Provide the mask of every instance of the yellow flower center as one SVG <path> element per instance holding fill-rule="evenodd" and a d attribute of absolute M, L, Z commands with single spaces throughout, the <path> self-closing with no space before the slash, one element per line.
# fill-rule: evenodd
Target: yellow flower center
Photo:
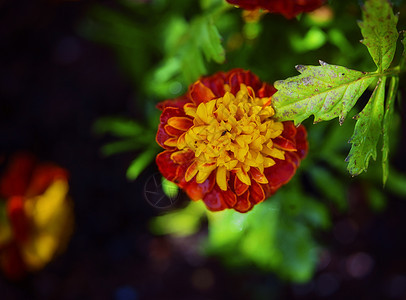
<path fill-rule="evenodd" d="M 283 132 L 283 123 L 273 121 L 274 110 L 269 104 L 269 98 L 257 98 L 251 87 L 241 84 L 239 92 L 235 95 L 231 94 L 229 86 L 225 86 L 226 92 L 224 96 L 196 106 L 191 103 L 184 105 L 185 113 L 194 118 L 193 124 L 184 135 L 178 139 L 177 146 L 180 150 L 192 150 L 195 154 L 195 160 L 186 176 L 186 181 L 190 180 L 196 175 L 196 183 L 202 183 L 207 179 L 213 170 L 217 170 L 216 177 L 216 182 L 222 190 L 227 190 L 227 180 L 230 171 L 234 172 L 241 182 L 250 185 L 251 181 L 248 173 L 251 168 L 255 168 L 262 174 L 265 169 L 275 164 L 273 158 L 284 159 L 284 151 L 274 147 L 272 139 L 278 137 Z M 262 183 L 268 183 L 264 175 Z"/>

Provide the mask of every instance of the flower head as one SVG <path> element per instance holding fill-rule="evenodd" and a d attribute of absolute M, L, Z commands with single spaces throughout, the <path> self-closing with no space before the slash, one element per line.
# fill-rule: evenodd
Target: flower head
<path fill-rule="evenodd" d="M 236 5 L 243 9 L 247 10 L 251 10 L 262 9 L 270 12 L 271 13 L 278 13 L 283 15 L 289 19 L 293 18 L 299 14 L 305 12 L 309 12 L 314 10 L 320 7 L 326 0 L 226 0 L 231 4 Z"/>
<path fill-rule="evenodd" d="M 289 181 L 307 152 L 306 130 L 303 126 L 295 127 L 292 122 L 278 122 L 273 119 L 274 111 L 271 105 L 271 96 L 277 91 L 272 86 L 261 82 L 252 72 L 235 69 L 226 73 L 220 72 L 212 76 L 202 78 L 190 86 L 186 95 L 173 100 L 164 101 L 157 106 L 162 110 L 156 141 L 166 150 L 157 155 L 156 161 L 160 171 L 166 179 L 174 182 L 187 193 L 192 200 L 203 200 L 209 210 L 216 211 L 231 208 L 241 212 L 249 211 L 256 204 L 263 201 L 277 190 L 282 185 Z"/>
<path fill-rule="evenodd" d="M 55 253 L 65 246 L 73 227 L 73 211 L 71 203 L 67 196 L 68 190 L 67 171 L 55 165 L 47 163 L 37 163 L 33 156 L 26 154 L 20 154 L 13 157 L 11 161 L 0 180 L 0 226 L 0 266 L 5 274 L 12 279 L 19 279 L 28 272 L 37 270 L 43 267 L 54 257 Z"/>

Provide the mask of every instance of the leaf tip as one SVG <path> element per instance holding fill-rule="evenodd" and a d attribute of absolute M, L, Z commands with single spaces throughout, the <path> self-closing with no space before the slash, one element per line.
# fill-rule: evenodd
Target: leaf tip
<path fill-rule="evenodd" d="M 306 66 L 302 65 L 296 65 L 295 68 L 298 72 L 302 73 L 306 70 Z"/>
<path fill-rule="evenodd" d="M 319 64 L 322 66 L 326 66 L 329 65 L 325 62 L 321 60 L 319 60 Z"/>

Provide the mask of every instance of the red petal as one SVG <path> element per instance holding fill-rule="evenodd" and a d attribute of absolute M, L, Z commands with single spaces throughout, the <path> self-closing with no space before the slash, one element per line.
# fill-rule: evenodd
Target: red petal
<path fill-rule="evenodd" d="M 276 164 L 264 170 L 264 174 L 265 174 L 269 182 L 268 184 L 271 189 L 272 194 L 283 184 L 287 183 L 292 177 L 295 174 L 296 168 L 295 164 L 293 164 L 289 156 L 286 156 L 285 160 L 281 160 L 275 159 Z"/>
<path fill-rule="evenodd" d="M 171 126 L 168 125 L 164 125 L 164 129 L 167 134 L 171 136 L 177 136 L 179 137 L 184 131 L 176 129 Z"/>
<path fill-rule="evenodd" d="M 1 180 L 0 185 L 0 195 L 7 198 L 13 196 L 23 196 L 26 192 L 30 179 L 33 170 L 35 165 L 35 158 L 28 154 L 17 154 L 11 158 L 11 161 Z"/>
<path fill-rule="evenodd" d="M 182 150 L 180 151 L 176 151 L 171 154 L 170 159 L 176 163 L 179 164 L 183 164 L 191 162 L 195 157 L 194 152 L 190 150 Z"/>
<path fill-rule="evenodd" d="M 218 72 L 212 76 L 206 77 L 201 78 L 201 82 L 212 91 L 216 98 L 223 97 L 225 93 L 224 87 L 225 81 L 225 75 L 227 75 L 223 72 Z"/>
<path fill-rule="evenodd" d="M 247 190 L 244 194 L 238 197 L 237 198 L 237 203 L 233 208 L 237 211 L 244 213 L 248 211 L 253 207 L 250 201 L 249 202 L 250 192 L 248 191 Z"/>
<path fill-rule="evenodd" d="M 165 141 L 171 138 L 173 138 L 174 137 L 170 135 L 165 131 L 164 126 L 165 125 L 159 124 L 157 133 L 156 137 L 156 141 L 162 148 L 167 149 L 171 149 L 172 147 L 165 145 Z"/>
<path fill-rule="evenodd" d="M 321 6 L 325 2 L 322 0 L 272 0 L 273 1 L 267 0 L 226 0 L 230 3 L 238 6 L 244 9 L 249 10 L 253 10 L 259 8 L 265 9 L 272 13 L 279 13 L 290 19 L 295 17 L 299 14 L 303 12 L 308 12 L 312 11 Z"/>
<path fill-rule="evenodd" d="M 266 176 L 260 172 L 257 168 L 251 167 L 249 173 L 252 179 L 259 183 L 265 184 L 267 183 Z"/>
<path fill-rule="evenodd" d="M 307 134 L 306 130 L 304 126 L 300 125 L 297 129 L 296 140 L 297 153 L 302 160 L 306 155 L 308 151 L 308 147 Z"/>
<path fill-rule="evenodd" d="M 235 176 L 234 183 L 234 190 L 236 195 L 239 196 L 246 192 L 248 190 L 249 186 L 246 184 L 240 181 L 237 176 Z"/>
<path fill-rule="evenodd" d="M 211 89 L 205 86 L 201 81 L 198 81 L 192 85 L 189 91 L 189 96 L 190 98 L 195 104 L 197 106 L 201 103 L 210 101 L 211 100 L 216 98 L 214 94 L 211 90 Z"/>
<path fill-rule="evenodd" d="M 240 89 L 240 84 L 242 83 L 253 88 L 254 92 L 260 89 L 262 85 L 262 84 L 256 75 L 255 75 L 249 71 L 245 71 L 238 69 L 234 70 L 232 70 L 229 74 L 229 79 L 228 81 L 231 88 L 231 93 L 236 94 Z"/>
<path fill-rule="evenodd" d="M 253 180 L 249 190 L 250 194 L 250 200 L 254 205 L 261 202 L 265 200 L 265 193 L 261 185 L 254 181 Z"/>
<path fill-rule="evenodd" d="M 178 108 L 182 109 L 184 105 L 191 101 L 185 96 L 184 96 L 171 100 L 166 100 L 157 104 L 157 108 L 161 110 L 163 110 L 167 107 L 171 107 Z"/>
<path fill-rule="evenodd" d="M 234 205 L 237 203 L 237 197 L 235 193 L 234 193 L 229 189 L 225 190 L 227 191 L 222 191 L 222 195 L 224 200 L 230 208 L 235 206 Z"/>
<path fill-rule="evenodd" d="M 173 117 L 182 117 L 186 116 L 184 111 L 181 109 L 173 107 L 166 107 L 163 111 L 160 117 L 160 123 L 163 124 L 167 124 L 168 120 L 169 119 Z"/>
<path fill-rule="evenodd" d="M 288 139 L 292 139 L 296 136 L 297 130 L 297 128 L 295 127 L 293 122 L 287 121 L 288 122 L 283 122 L 284 129 L 282 133 L 282 136 Z"/>
<path fill-rule="evenodd" d="M 26 197 L 31 197 L 39 195 L 44 193 L 47 188 L 51 185 L 51 183 L 57 180 L 62 180 L 67 181 L 68 177 L 68 174 L 66 170 L 57 166 L 50 164 L 40 164 L 34 171 L 32 175 L 32 179 L 26 193 Z"/>
<path fill-rule="evenodd" d="M 22 243 L 28 240 L 29 234 L 29 221 L 24 209 L 24 198 L 21 196 L 12 196 L 7 202 L 7 210 L 8 218 L 11 224 L 13 234 L 17 241 Z"/>
<path fill-rule="evenodd" d="M 2 250 L 2 255 L 0 256 L 0 260 L 1 266 L 4 272 L 8 278 L 15 280 L 20 279 L 27 273 L 27 269 L 26 265 L 21 256 L 18 244 L 14 242 Z"/>
<path fill-rule="evenodd" d="M 220 211 L 225 209 L 229 207 L 228 206 L 225 201 L 223 197 L 222 191 L 216 184 L 215 186 L 211 192 L 206 194 L 203 199 L 203 201 L 209 210 L 214 211 Z"/>
<path fill-rule="evenodd" d="M 288 156 L 290 161 L 295 164 L 296 168 L 299 167 L 300 163 L 300 159 L 297 153 L 295 152 L 286 152 L 286 156 Z"/>
<path fill-rule="evenodd" d="M 195 178 L 194 178 L 186 185 L 185 190 L 189 197 L 193 200 L 199 200 L 203 199 L 206 194 L 211 192 L 215 184 L 215 177 L 213 172 L 203 183 L 199 184 L 197 184 Z"/>
<path fill-rule="evenodd" d="M 261 88 L 256 93 L 259 98 L 270 97 L 277 91 L 274 87 L 268 84 L 264 83 L 263 83 Z"/>
<path fill-rule="evenodd" d="M 179 165 L 173 162 L 170 158 L 170 157 L 173 152 L 174 151 L 167 150 L 158 154 L 156 158 L 156 163 L 161 174 L 167 179 L 174 182 L 178 181 L 179 179 L 177 176 L 177 169 Z"/>

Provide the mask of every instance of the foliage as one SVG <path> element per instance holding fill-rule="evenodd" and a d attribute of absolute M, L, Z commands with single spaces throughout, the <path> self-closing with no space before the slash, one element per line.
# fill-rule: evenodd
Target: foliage
<path fill-rule="evenodd" d="M 375 160 L 377 155 L 376 148 L 382 131 L 384 132 L 383 143 L 383 183 L 387 181 L 388 171 L 387 157 L 389 152 L 388 137 L 388 129 L 393 109 L 394 98 L 397 92 L 397 84 L 400 68 L 389 69 L 395 54 L 398 33 L 396 28 L 398 17 L 394 15 L 391 5 L 388 1 L 372 0 L 366 2 L 362 10 L 363 14 L 363 21 L 358 23 L 364 38 L 362 42 L 367 48 L 377 68 L 376 72 L 362 72 L 351 70 L 341 66 L 333 66 L 321 61 L 319 67 L 311 66 L 297 66 L 296 69 L 303 74 L 283 81 L 276 82 L 275 86 L 278 90 L 274 97 L 274 103 L 277 115 L 280 120 L 294 120 L 296 124 L 313 114 L 316 122 L 338 117 L 341 125 L 344 121 L 345 117 L 371 83 L 376 82 L 376 87 L 370 99 L 360 114 L 356 116 L 357 121 L 353 135 L 351 139 L 352 147 L 347 158 L 349 172 L 353 175 L 358 175 L 367 169 L 370 157 Z M 391 79 L 390 92 L 384 120 L 385 90 L 387 78 Z"/>
<path fill-rule="evenodd" d="M 367 0 L 361 10 L 357 1 L 331 1 L 321 10 L 289 21 L 278 15 L 268 14 L 251 18 L 242 16 L 242 11 L 221 0 L 200 0 L 200 7 L 196 1 L 181 0 L 177 1 L 163 0 L 139 1 L 121 0 L 114 6 L 94 4 L 78 29 L 82 35 L 92 40 L 109 46 L 114 50 L 123 69 L 133 81 L 137 104 L 144 116 L 137 121 L 120 117 L 104 117 L 94 124 L 95 133 L 115 137 L 100 149 L 105 156 L 129 151 L 138 154 L 127 171 L 128 178 L 135 180 L 145 166 L 151 163 L 158 150 L 155 144 L 158 111 L 151 109 L 151 103 L 174 98 L 185 92 L 187 86 L 200 76 L 237 67 L 253 70 L 263 81 L 274 82 L 278 92 L 272 97 L 277 117 L 281 120 L 289 120 L 306 125 L 309 135 L 309 153 L 291 182 L 266 201 L 247 214 L 231 212 L 207 213 L 201 204 L 193 202 L 183 209 L 167 213 L 151 220 L 151 231 L 156 234 L 168 234 L 180 237 L 196 233 L 204 222 L 208 219 L 208 236 L 203 248 L 205 253 L 218 256 L 228 265 L 242 268 L 253 264 L 265 271 L 272 270 L 284 279 L 303 282 L 310 279 L 315 269 L 319 246 L 315 237 L 318 231 L 329 229 L 331 210 L 344 213 L 348 206 L 349 186 L 355 182 L 363 186 L 371 208 L 377 211 L 384 209 L 387 197 L 391 194 L 406 197 L 406 176 L 390 164 L 389 149 L 396 149 L 400 125 L 396 104 L 402 73 L 405 69 L 406 56 L 396 53 L 398 36 L 397 23 L 402 24 L 402 16 L 395 15 L 389 1 Z M 380 151 L 376 150 L 382 136 L 382 159 L 384 190 L 380 170 L 375 164 L 369 165 L 370 158 L 376 159 Z M 348 163 L 347 168 L 352 176 L 369 170 L 357 179 L 349 180 L 345 159 Z M 321 57 L 320 66 L 313 66 L 315 59 Z M 296 63 L 300 74 L 295 76 L 293 67 Z M 324 122 L 338 117 L 340 123 Z M 314 114 L 315 126 L 307 119 Z M 362 14 L 362 21 L 356 27 L 356 21 Z M 362 44 L 358 43 L 361 31 L 363 38 Z M 347 142 L 350 137 L 351 147 Z"/>

